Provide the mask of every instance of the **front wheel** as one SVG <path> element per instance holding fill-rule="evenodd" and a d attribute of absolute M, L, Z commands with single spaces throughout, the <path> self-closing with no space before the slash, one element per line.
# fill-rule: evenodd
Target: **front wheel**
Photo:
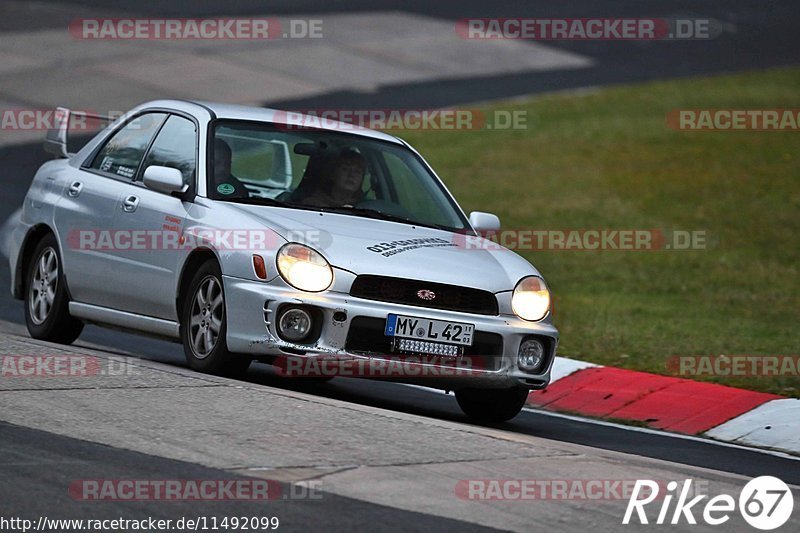
<path fill-rule="evenodd" d="M 214 262 L 209 261 L 200 267 L 193 278 L 182 305 L 181 338 L 188 366 L 197 371 L 213 374 L 231 376 L 242 375 L 249 367 L 252 361 L 249 357 L 229 352 L 226 343 L 227 322 L 221 272 L 219 266 Z"/>
<path fill-rule="evenodd" d="M 464 413 L 471 418 L 479 421 L 494 422 L 502 422 L 514 418 L 522 409 L 526 402 L 529 392 L 527 388 L 516 387 L 507 389 L 464 389 L 455 391 L 456 400 Z"/>
<path fill-rule="evenodd" d="M 57 343 L 70 344 L 77 339 L 83 330 L 84 324 L 69 314 L 68 305 L 69 303 L 56 238 L 51 234 L 47 234 L 38 244 L 34 251 L 25 279 L 25 316 L 27 329 L 33 338 Z"/>

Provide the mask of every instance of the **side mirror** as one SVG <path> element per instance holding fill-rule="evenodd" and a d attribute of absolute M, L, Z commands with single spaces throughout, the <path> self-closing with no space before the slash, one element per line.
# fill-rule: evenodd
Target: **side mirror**
<path fill-rule="evenodd" d="M 152 165 L 146 168 L 143 177 L 143 182 L 147 187 L 156 191 L 168 194 L 179 192 L 184 192 L 187 188 L 183 181 L 183 177 L 181 171 L 177 169 L 169 167 Z"/>
<path fill-rule="evenodd" d="M 500 230 L 501 226 L 499 218 L 495 215 L 490 213 L 476 211 L 470 212 L 469 221 L 473 228 L 479 233 L 485 231 L 495 231 Z"/>

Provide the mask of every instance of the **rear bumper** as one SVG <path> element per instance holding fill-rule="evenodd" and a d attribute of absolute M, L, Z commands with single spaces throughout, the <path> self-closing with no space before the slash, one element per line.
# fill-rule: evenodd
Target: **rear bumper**
<path fill-rule="evenodd" d="M 516 317 L 503 315 L 491 316 L 448 311 L 355 298 L 345 293 L 331 290 L 318 294 L 305 293 L 288 286 L 280 277 L 266 283 L 224 276 L 228 319 L 227 344 L 230 351 L 272 361 L 278 357 L 279 366 L 300 371 L 304 368 L 311 371 L 308 375 L 336 375 L 375 378 L 452 389 L 476 387 L 481 388 L 505 388 L 517 385 L 539 390 L 547 385 L 558 342 L 558 332 L 548 319 L 536 323 L 526 322 Z M 382 336 L 381 326 L 389 313 L 475 324 L 475 343 L 471 351 L 458 360 L 422 356 L 412 357 L 386 353 L 389 339 Z M 321 328 L 318 340 L 312 344 L 296 344 L 282 340 L 275 329 L 275 321 L 279 306 L 286 304 L 313 306 L 321 312 Z M 547 349 L 547 358 L 540 373 L 527 373 L 517 367 L 516 358 L 520 343 L 528 336 L 535 336 L 543 340 Z M 370 350 L 367 337 L 374 339 L 375 349 Z"/>

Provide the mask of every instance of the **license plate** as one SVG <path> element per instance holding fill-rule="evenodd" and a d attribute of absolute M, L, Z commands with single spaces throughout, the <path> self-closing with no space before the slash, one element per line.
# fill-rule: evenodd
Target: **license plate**
<path fill-rule="evenodd" d="M 388 314 L 385 330 L 385 336 L 414 339 L 466 346 L 471 346 L 473 342 L 474 324 L 452 322 L 399 315 Z"/>

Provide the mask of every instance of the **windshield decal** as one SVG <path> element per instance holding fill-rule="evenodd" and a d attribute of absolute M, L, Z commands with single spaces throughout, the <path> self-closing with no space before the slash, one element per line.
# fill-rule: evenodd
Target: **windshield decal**
<path fill-rule="evenodd" d="M 235 187 L 232 185 L 227 183 L 223 183 L 223 184 L 218 185 L 216 189 L 220 194 L 227 195 L 233 194 L 235 191 Z"/>

